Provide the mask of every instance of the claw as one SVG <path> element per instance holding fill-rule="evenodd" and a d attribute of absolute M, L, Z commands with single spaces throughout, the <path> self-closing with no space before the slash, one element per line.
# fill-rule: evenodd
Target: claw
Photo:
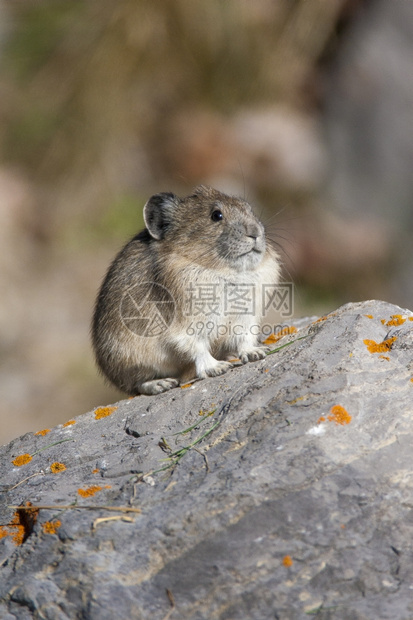
<path fill-rule="evenodd" d="M 169 390 L 179 385 L 179 381 L 174 378 L 163 378 L 144 382 L 139 388 L 139 393 L 149 395 L 159 394 Z"/>
<path fill-rule="evenodd" d="M 253 348 L 239 353 L 239 357 L 242 363 L 244 364 L 250 361 L 257 361 L 266 357 L 267 350 L 268 352 L 270 347 L 255 347 Z"/>
<path fill-rule="evenodd" d="M 200 374 L 200 378 L 219 376 L 227 372 L 232 366 L 231 362 L 223 361 L 219 361 L 212 367 L 208 368 Z"/>

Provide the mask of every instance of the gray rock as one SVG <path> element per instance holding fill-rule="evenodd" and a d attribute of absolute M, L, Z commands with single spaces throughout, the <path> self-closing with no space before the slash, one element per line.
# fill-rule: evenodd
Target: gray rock
<path fill-rule="evenodd" d="M 226 375 L 152 397 L 143 396 L 119 402 L 114 413 L 97 421 L 93 411 L 78 417 L 70 427 L 58 426 L 45 436 L 25 435 L 1 449 L 1 481 L 3 492 L 0 523 L 10 524 L 14 510 L 8 507 L 30 501 L 35 505 L 90 505 L 97 509 L 41 509 L 23 544 L 16 546 L 9 534 L 0 540 L 0 617 L 9 620 L 34 618 L 47 620 L 136 618 L 160 620 L 166 618 L 292 620 L 310 617 L 354 619 L 410 620 L 413 616 L 413 480 L 412 469 L 413 313 L 381 301 L 347 304 L 321 321 L 308 323 L 278 344 L 291 343 L 261 361 L 233 369 Z M 363 340 L 381 341 L 395 337 L 390 350 L 371 354 Z M 155 473 L 171 464 L 166 453 L 190 446 L 176 465 Z M 98 506 L 128 506 L 142 509 L 140 514 L 111 512 Z M 28 464 L 16 468 L 11 461 L 25 452 L 34 456 Z M 45 521 L 61 520 L 55 535 L 44 532 Z M 343 406 L 349 417 L 333 418 L 331 407 Z M 102 486 L 92 497 L 81 497 L 77 490 Z M 50 473 L 52 462 L 63 462 L 67 471 Z M 401 325 L 385 325 L 397 313 L 406 319 Z M 187 434 L 177 434 L 192 426 Z"/>

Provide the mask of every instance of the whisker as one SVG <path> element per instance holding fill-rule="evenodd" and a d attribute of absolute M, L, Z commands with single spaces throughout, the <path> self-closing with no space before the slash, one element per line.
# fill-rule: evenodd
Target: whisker
<path fill-rule="evenodd" d="M 241 163 L 238 157 L 237 159 L 238 165 L 240 170 L 243 182 L 243 199 L 248 202 L 246 192 L 246 187 L 245 178 Z"/>

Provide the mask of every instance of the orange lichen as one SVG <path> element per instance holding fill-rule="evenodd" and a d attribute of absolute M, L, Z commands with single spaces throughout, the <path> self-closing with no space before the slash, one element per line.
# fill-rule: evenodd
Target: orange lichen
<path fill-rule="evenodd" d="M 286 567 L 290 567 L 293 565 L 293 561 L 290 555 L 287 555 L 283 557 L 282 564 Z"/>
<path fill-rule="evenodd" d="M 323 416 L 320 416 L 317 422 L 317 424 L 319 424 L 325 421 L 327 419 Z"/>
<path fill-rule="evenodd" d="M 340 405 L 336 405 L 331 408 L 330 415 L 326 416 L 329 421 L 333 421 L 337 424 L 343 425 L 351 423 L 352 416 L 347 412 L 345 408 Z"/>
<path fill-rule="evenodd" d="M 29 454 L 25 453 L 16 457 L 12 462 L 15 466 L 19 467 L 24 465 L 28 463 L 32 460 L 32 456 Z"/>
<path fill-rule="evenodd" d="M 314 322 L 313 324 L 316 324 L 327 320 L 328 317 L 326 316 L 322 316 L 324 317 L 321 317 L 315 321 Z"/>
<path fill-rule="evenodd" d="M 182 388 L 180 389 L 185 389 L 191 387 L 192 383 L 188 383 L 184 384 L 180 386 Z"/>
<path fill-rule="evenodd" d="M 379 358 L 382 359 L 389 361 L 390 361 L 390 358 L 388 356 L 380 355 L 379 354 Z"/>
<path fill-rule="evenodd" d="M 39 431 L 34 434 L 36 435 L 45 436 L 47 434 L 52 430 L 50 429 L 46 429 Z"/>
<path fill-rule="evenodd" d="M 55 474 L 58 473 L 62 472 L 66 470 L 66 466 L 62 463 L 58 462 L 55 462 L 51 464 L 50 467 L 51 472 Z"/>
<path fill-rule="evenodd" d="M 403 315 L 397 314 L 393 315 L 391 315 L 390 319 L 386 324 L 386 326 L 398 326 L 403 324 L 403 323 L 407 320 L 401 316 Z"/>
<path fill-rule="evenodd" d="M 0 539 L 10 535 L 15 545 L 21 545 L 28 537 L 32 532 L 38 516 L 38 509 L 32 508 L 30 502 L 26 502 L 26 506 L 20 508 L 15 511 L 12 521 L 6 526 L 0 526 Z"/>
<path fill-rule="evenodd" d="M 90 497 L 94 495 L 99 491 L 100 491 L 104 488 L 108 489 L 112 487 L 109 485 L 105 485 L 104 487 L 96 485 L 92 485 L 86 489 L 78 489 L 78 494 L 82 496 L 83 497 Z"/>
<path fill-rule="evenodd" d="M 42 528 L 44 533 L 47 534 L 56 534 L 57 530 L 59 529 L 61 525 L 61 521 L 59 520 L 55 520 L 57 521 L 47 521 L 42 524 Z"/>
<path fill-rule="evenodd" d="M 373 319 L 374 318 L 373 315 L 369 314 L 365 314 L 364 316 L 370 319 Z"/>
<path fill-rule="evenodd" d="M 273 344 L 279 340 L 282 336 L 277 336 L 273 333 L 271 333 L 262 343 L 268 346 Z"/>
<path fill-rule="evenodd" d="M 93 485 L 85 489 L 78 489 L 78 494 L 83 497 L 88 497 L 92 496 L 97 492 L 102 490 L 102 486 Z"/>
<path fill-rule="evenodd" d="M 67 427 L 72 425 L 76 423 L 76 421 L 75 420 L 71 420 L 63 424 L 63 427 Z"/>
<path fill-rule="evenodd" d="M 386 323 L 386 319 L 381 319 L 381 323 L 384 325 Z"/>
<path fill-rule="evenodd" d="M 412 378 L 410 380 L 413 384 L 413 378 Z"/>
<path fill-rule="evenodd" d="M 96 468 L 92 470 L 93 475 L 94 474 L 99 473 L 100 470 L 97 468 Z"/>
<path fill-rule="evenodd" d="M 293 326 L 286 326 L 276 333 L 271 333 L 263 342 L 263 344 L 268 345 L 272 345 L 279 341 L 280 339 L 286 335 L 288 335 L 293 334 L 297 332 L 297 328 Z"/>
<path fill-rule="evenodd" d="M 14 525 L 10 526 L 15 529 L 14 533 L 10 534 L 12 535 L 12 539 L 16 546 L 23 544 L 25 537 L 25 530 L 23 526 L 24 525 L 19 525 Z"/>
<path fill-rule="evenodd" d="M 367 347 L 370 353 L 385 353 L 391 350 L 393 343 L 396 341 L 397 337 L 393 337 L 388 339 L 380 343 L 376 343 L 374 340 L 364 339 L 363 342 Z"/>
<path fill-rule="evenodd" d="M 118 408 L 115 406 L 108 406 L 104 407 L 100 407 L 95 410 L 95 419 L 98 420 L 109 416 Z"/>
<path fill-rule="evenodd" d="M 409 317 L 408 319 L 409 321 L 413 321 L 413 317 Z"/>

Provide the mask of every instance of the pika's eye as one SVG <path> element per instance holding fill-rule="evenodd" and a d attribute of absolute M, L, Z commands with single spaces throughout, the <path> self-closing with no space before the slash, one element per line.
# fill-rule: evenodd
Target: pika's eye
<path fill-rule="evenodd" d="M 217 222 L 221 220 L 222 220 L 223 216 L 222 212 L 219 210 L 217 209 L 213 211 L 211 215 L 211 218 L 213 222 Z"/>

